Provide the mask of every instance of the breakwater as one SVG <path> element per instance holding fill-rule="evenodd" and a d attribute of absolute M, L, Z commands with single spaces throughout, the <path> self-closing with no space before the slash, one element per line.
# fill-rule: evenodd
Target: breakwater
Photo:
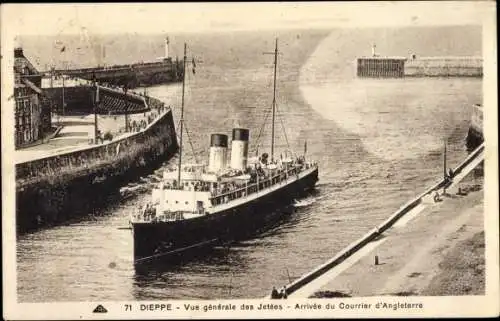
<path fill-rule="evenodd" d="M 480 57 L 421 57 L 417 58 L 395 57 L 363 57 L 357 58 L 356 63 L 357 77 L 387 78 L 420 77 L 483 77 L 483 59 Z"/>
<path fill-rule="evenodd" d="M 111 85 L 122 86 L 126 86 L 129 88 L 134 88 L 140 86 L 147 86 L 159 84 L 164 84 L 182 81 L 183 67 L 182 61 L 177 60 L 173 61 L 170 57 L 162 61 L 131 64 L 127 65 L 116 65 L 104 67 L 98 67 L 60 70 L 47 71 L 43 73 L 48 75 L 53 74 L 63 74 L 88 80 L 94 80 Z"/>
<path fill-rule="evenodd" d="M 325 273 L 333 269 L 338 266 L 370 243 L 377 240 L 401 218 L 405 215 L 408 214 L 423 202 L 423 198 L 442 188 L 448 187 L 451 183 L 449 180 L 443 178 L 434 184 L 422 193 L 405 204 L 401 207 L 386 220 L 349 245 L 328 261 L 312 270 L 286 286 L 287 294 L 291 295 L 315 280 L 322 277 Z M 477 166 L 478 162 L 481 163 L 484 158 L 484 144 L 481 144 L 478 148 L 468 155 L 469 156 L 454 169 L 454 177 L 463 178 L 469 171 Z"/>
<path fill-rule="evenodd" d="M 422 57 L 415 59 L 410 59 L 406 60 L 404 68 L 404 75 L 407 76 L 419 77 L 423 76 L 432 77 L 483 77 L 483 65 L 482 67 L 483 59 L 480 57 Z"/>
<path fill-rule="evenodd" d="M 178 147 L 172 113 L 171 109 L 155 98 L 149 97 L 143 100 L 146 109 L 155 111 L 157 118 L 151 118 L 141 126 L 135 128 L 135 132 L 129 133 L 119 138 L 96 145 L 79 146 L 52 156 L 34 159 L 16 164 L 16 225 L 19 233 L 44 226 L 56 224 L 78 216 L 107 203 L 110 198 L 117 197 L 119 186 L 148 173 L 168 159 L 176 152 Z"/>

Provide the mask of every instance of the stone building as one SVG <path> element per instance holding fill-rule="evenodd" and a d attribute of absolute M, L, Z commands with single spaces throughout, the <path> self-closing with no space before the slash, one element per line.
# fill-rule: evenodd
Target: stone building
<path fill-rule="evenodd" d="M 43 136 L 51 131 L 51 105 L 50 101 L 41 89 L 41 82 L 42 76 L 24 55 L 22 48 L 14 48 L 14 68 L 15 82 L 14 87 L 15 109 L 15 144 L 16 148 L 25 146 L 35 142 L 43 138 Z"/>

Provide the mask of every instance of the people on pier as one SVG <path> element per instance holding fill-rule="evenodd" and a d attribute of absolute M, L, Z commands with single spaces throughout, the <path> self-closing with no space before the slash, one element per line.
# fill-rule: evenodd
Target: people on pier
<path fill-rule="evenodd" d="M 434 202 L 440 202 L 442 200 L 438 192 L 439 191 L 435 191 L 434 196 Z"/>
<path fill-rule="evenodd" d="M 287 291 L 285 286 L 283 286 L 280 292 L 280 298 L 285 299 L 287 298 Z"/>
<path fill-rule="evenodd" d="M 273 286 L 271 293 L 271 299 L 279 299 L 280 297 L 280 295 L 277 289 L 275 289 L 277 288 Z"/>
<path fill-rule="evenodd" d="M 467 195 L 467 192 L 460 187 L 458 189 L 457 195 L 463 196 Z"/>

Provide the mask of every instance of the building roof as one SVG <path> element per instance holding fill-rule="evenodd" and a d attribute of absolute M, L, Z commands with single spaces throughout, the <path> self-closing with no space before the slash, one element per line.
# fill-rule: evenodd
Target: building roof
<path fill-rule="evenodd" d="M 15 48 L 14 51 L 14 72 L 19 74 L 22 75 L 38 75 L 39 73 L 38 71 L 26 57 L 24 56 L 22 48 Z"/>

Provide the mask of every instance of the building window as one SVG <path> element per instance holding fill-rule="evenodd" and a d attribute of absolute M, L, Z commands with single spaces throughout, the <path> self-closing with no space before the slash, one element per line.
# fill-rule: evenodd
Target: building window
<path fill-rule="evenodd" d="M 29 100 L 30 99 L 26 99 L 24 102 L 25 110 L 26 113 L 30 114 L 31 108 L 31 104 Z"/>

